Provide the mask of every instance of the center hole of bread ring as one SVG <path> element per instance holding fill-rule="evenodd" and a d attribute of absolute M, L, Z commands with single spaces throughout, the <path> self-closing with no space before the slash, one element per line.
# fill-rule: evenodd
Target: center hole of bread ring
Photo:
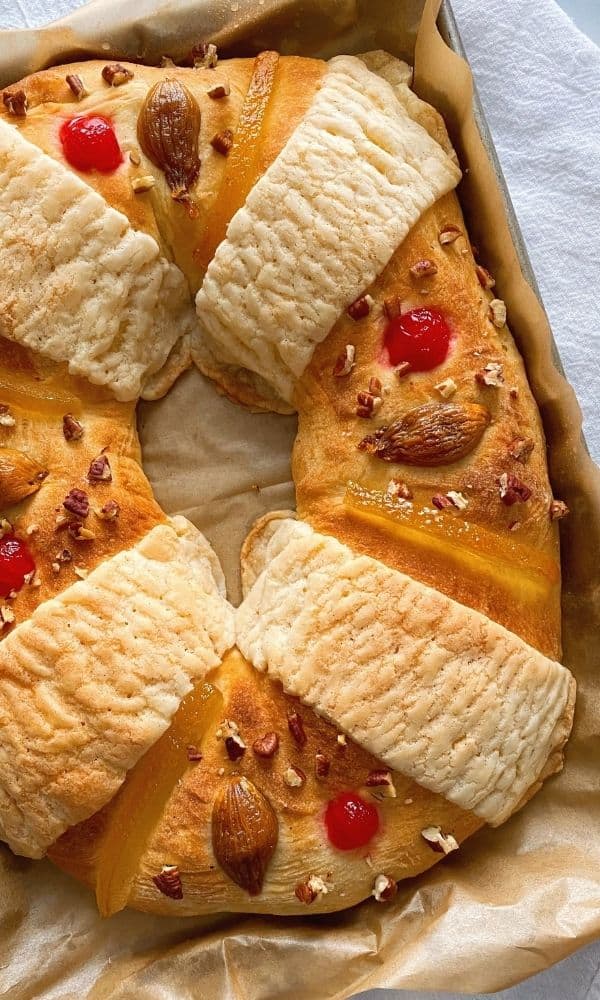
<path fill-rule="evenodd" d="M 19 590 L 23 585 L 27 576 L 34 573 L 36 568 L 35 563 L 27 546 L 23 541 L 13 535 L 6 535 L 0 541 L 0 597 L 6 597 L 13 591 Z"/>
<path fill-rule="evenodd" d="M 375 806 L 367 802 L 354 792 L 344 792 L 328 803 L 325 813 L 325 824 L 328 837 L 333 846 L 340 850 L 350 850 L 362 847 L 369 843 L 379 830 L 379 815 Z"/>
<path fill-rule="evenodd" d="M 450 328 L 443 314 L 437 309 L 426 307 L 417 307 L 395 317 L 389 323 L 384 334 L 384 348 L 390 364 L 395 367 L 403 363 L 409 363 L 411 371 L 425 371 L 435 368 L 446 359 L 449 349 L 451 337 Z"/>
<path fill-rule="evenodd" d="M 115 170 L 124 160 L 113 125 L 109 119 L 100 115 L 88 115 L 73 118 L 64 122 L 59 133 L 65 159 L 75 169 L 86 172 L 94 170 L 105 173 Z"/>

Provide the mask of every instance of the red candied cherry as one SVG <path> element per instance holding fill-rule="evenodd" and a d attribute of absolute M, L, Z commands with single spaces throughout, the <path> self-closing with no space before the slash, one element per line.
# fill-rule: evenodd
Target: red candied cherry
<path fill-rule="evenodd" d="M 78 170 L 85 172 L 96 170 L 103 173 L 114 171 L 122 162 L 123 156 L 112 123 L 106 117 L 99 115 L 86 115 L 69 119 L 62 124 L 59 134 L 63 149 L 64 156 L 71 166 Z"/>
<path fill-rule="evenodd" d="M 389 322 L 384 335 L 384 344 L 391 366 L 397 366 L 404 362 L 409 363 L 411 371 L 424 371 L 432 369 L 442 363 L 448 355 L 451 336 L 450 328 L 443 314 L 438 309 L 427 307 L 417 307 L 395 317 Z"/>
<path fill-rule="evenodd" d="M 18 590 L 23 586 L 26 576 L 35 571 L 35 563 L 27 546 L 22 540 L 13 535 L 9 534 L 0 539 L 0 597 L 6 597 L 13 591 Z"/>
<path fill-rule="evenodd" d="M 377 834 L 379 827 L 379 815 L 375 806 L 367 802 L 354 792 L 342 792 L 334 799 L 328 802 L 325 813 L 325 821 L 328 837 L 333 846 L 340 850 L 351 850 L 365 846 Z"/>

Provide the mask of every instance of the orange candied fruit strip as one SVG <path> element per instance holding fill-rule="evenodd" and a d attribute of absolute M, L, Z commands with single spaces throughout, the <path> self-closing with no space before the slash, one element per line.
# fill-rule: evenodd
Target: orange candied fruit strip
<path fill-rule="evenodd" d="M 188 746 L 200 746 L 203 738 L 221 710 L 223 697 L 211 684 L 202 683 L 192 690 L 182 702 L 169 728 L 129 773 L 122 787 L 111 805 L 109 819 L 103 835 L 98 856 L 96 895 L 98 907 L 102 916 L 109 916 L 125 908 L 142 857 L 174 787 L 190 765 L 187 753 Z"/>
<path fill-rule="evenodd" d="M 233 145 L 227 159 L 224 175 L 214 208 L 208 220 L 205 238 L 202 243 L 194 252 L 195 259 L 202 268 L 207 268 L 218 246 L 225 237 L 227 226 L 234 214 L 244 203 L 248 194 L 256 182 L 260 173 L 260 142 L 273 92 L 276 73 L 279 61 L 279 54 L 272 51 L 265 51 L 256 56 L 252 75 L 235 133 Z"/>

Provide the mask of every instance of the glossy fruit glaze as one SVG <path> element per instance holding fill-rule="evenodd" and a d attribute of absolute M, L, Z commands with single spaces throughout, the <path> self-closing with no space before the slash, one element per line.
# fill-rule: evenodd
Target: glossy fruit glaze
<path fill-rule="evenodd" d="M 379 831 L 379 815 L 375 806 L 367 802 L 354 792 L 343 792 L 334 799 L 328 802 L 325 813 L 325 824 L 328 837 L 332 845 L 340 850 L 350 850 L 366 846 Z"/>
<path fill-rule="evenodd" d="M 391 365 L 395 367 L 404 362 L 409 363 L 411 371 L 426 371 L 435 368 L 445 360 L 449 350 L 451 335 L 450 328 L 443 314 L 438 309 L 427 307 L 417 307 L 392 319 L 385 330 L 384 339 L 384 347 Z"/>
<path fill-rule="evenodd" d="M 109 119 L 100 115 L 86 115 L 69 119 L 62 124 L 59 134 L 65 158 L 70 165 L 76 169 L 85 172 L 96 170 L 103 173 L 112 172 L 122 163 L 123 157 L 113 125 Z"/>
<path fill-rule="evenodd" d="M 26 543 L 11 533 L 0 539 L 0 597 L 6 598 L 12 591 L 17 591 L 23 586 L 26 576 L 35 571 L 35 563 Z"/>

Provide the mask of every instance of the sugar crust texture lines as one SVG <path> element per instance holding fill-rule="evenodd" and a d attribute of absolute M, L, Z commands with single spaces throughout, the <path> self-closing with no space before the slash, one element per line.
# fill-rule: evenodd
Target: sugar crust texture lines
<path fill-rule="evenodd" d="M 496 826 L 508 817 L 539 779 L 549 759 L 562 748 L 570 728 L 575 686 L 568 670 L 530 647 L 523 640 L 479 613 L 369 557 L 356 555 L 346 546 L 299 521 L 283 519 L 253 561 L 255 571 L 262 555 L 263 568 L 236 614 L 237 645 L 254 666 L 280 681 L 285 689 L 312 707 L 385 763 Z"/>
<path fill-rule="evenodd" d="M 232 609 L 223 596 L 213 570 L 215 558 L 203 536 L 181 517 L 168 524 L 157 525 L 132 549 L 124 550 L 95 568 L 87 577 L 41 605 L 0 644 L 0 835 L 18 853 L 38 858 L 65 829 L 94 813 L 116 793 L 128 771 L 167 728 L 184 695 L 216 665 L 234 641 Z"/>
<path fill-rule="evenodd" d="M 135 399 L 143 393 L 145 383 L 162 368 L 175 344 L 196 326 L 188 286 L 181 271 L 161 256 L 155 239 L 130 227 L 129 221 L 67 167 L 46 155 L 5 121 L 0 121 L 0 334 L 54 360 L 67 362 L 70 372 L 111 390 L 119 400 Z"/>
<path fill-rule="evenodd" d="M 324 340 L 342 310 L 370 285 L 423 212 L 458 183 L 461 174 L 455 160 L 406 111 L 387 82 L 368 70 L 358 58 L 342 56 L 332 59 L 310 109 L 272 165 L 252 189 L 243 207 L 235 214 L 207 272 L 196 302 L 203 337 L 207 337 L 213 355 L 226 363 L 241 364 L 261 376 L 287 403 L 293 403 L 294 385 L 308 365 L 316 345 Z"/>

